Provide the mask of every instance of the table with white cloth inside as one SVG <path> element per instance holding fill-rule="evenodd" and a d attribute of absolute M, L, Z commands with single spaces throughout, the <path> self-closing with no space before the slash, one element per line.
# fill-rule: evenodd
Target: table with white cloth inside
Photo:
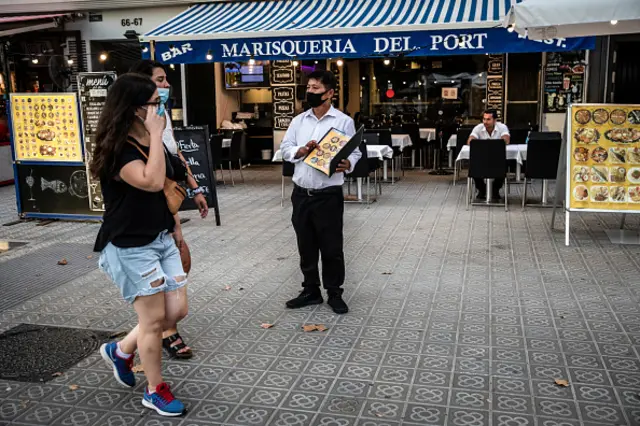
<path fill-rule="evenodd" d="M 428 141 L 434 140 L 436 137 L 436 129 L 434 128 L 420 128 L 419 131 L 420 137 L 421 139 L 425 139 Z"/>
<path fill-rule="evenodd" d="M 453 153 L 454 151 L 457 146 L 457 134 L 452 134 L 447 143 L 447 149 L 449 153 L 448 156 L 448 164 L 449 168 L 453 168 Z"/>
<path fill-rule="evenodd" d="M 392 134 L 392 146 L 397 147 L 398 147 L 401 152 L 405 147 L 413 145 L 412 144 L 412 143 L 410 135 L 406 134 Z"/>
<path fill-rule="evenodd" d="M 521 166 L 527 157 L 527 144 L 515 144 L 513 145 L 506 145 L 506 160 L 516 160 L 516 180 L 520 182 L 521 174 Z M 458 163 L 462 160 L 470 160 L 470 145 L 464 145 L 459 154 L 456 160 L 456 164 L 454 176 L 454 185 L 458 177 L 458 173 L 459 167 Z"/>

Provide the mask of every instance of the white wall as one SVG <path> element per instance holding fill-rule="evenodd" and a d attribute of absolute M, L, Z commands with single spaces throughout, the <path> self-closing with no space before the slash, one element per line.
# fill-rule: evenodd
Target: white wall
<path fill-rule="evenodd" d="M 541 131 L 556 131 L 563 132 L 563 127 L 565 123 L 566 113 L 547 113 L 543 115 L 542 120 Z"/>
<path fill-rule="evenodd" d="M 75 22 L 65 23 L 65 29 L 75 31 L 80 31 L 82 39 L 87 41 L 94 40 L 112 40 L 125 39 L 124 33 L 128 30 L 133 30 L 141 35 L 159 26 L 187 9 L 187 6 L 182 6 L 138 8 L 111 10 L 105 10 L 94 13 L 102 16 L 102 21 L 94 22 L 90 22 L 86 13 L 83 18 L 79 18 Z M 123 26 L 122 19 L 129 19 L 129 26 Z M 142 19 L 141 24 L 138 20 L 138 26 L 133 25 L 135 19 Z"/>

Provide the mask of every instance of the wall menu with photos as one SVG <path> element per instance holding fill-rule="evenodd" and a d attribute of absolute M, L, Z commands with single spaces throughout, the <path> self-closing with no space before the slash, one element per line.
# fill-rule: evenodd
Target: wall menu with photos
<path fill-rule="evenodd" d="M 81 138 L 76 95 L 72 93 L 27 93 L 27 94 L 10 94 L 14 155 L 16 162 L 26 161 L 43 162 L 60 162 L 79 163 L 84 161 L 81 142 Z"/>
<path fill-rule="evenodd" d="M 274 130 L 287 130 L 295 114 L 295 68 L 292 61 L 281 60 L 271 61 L 271 84 L 273 96 Z"/>
<path fill-rule="evenodd" d="M 583 102 L 585 83 L 586 62 L 584 50 L 579 52 L 548 53 L 546 64 L 544 68 L 544 113 L 564 113 L 571 103 L 579 103 Z"/>
<path fill-rule="evenodd" d="M 85 154 L 88 180 L 89 206 L 92 211 L 104 211 L 105 207 L 99 180 L 92 177 L 88 170 L 89 164 L 91 163 L 95 145 L 94 139 L 99 119 L 105 104 L 108 89 L 116 80 L 116 72 L 96 72 L 94 73 L 79 73 L 78 78 L 78 86 L 80 101 L 80 105 L 84 134 Z"/>
<path fill-rule="evenodd" d="M 569 210 L 625 212 L 640 212 L 640 105 L 590 104 L 573 104 L 569 109 L 567 176 L 567 192 L 566 196 L 569 201 Z"/>

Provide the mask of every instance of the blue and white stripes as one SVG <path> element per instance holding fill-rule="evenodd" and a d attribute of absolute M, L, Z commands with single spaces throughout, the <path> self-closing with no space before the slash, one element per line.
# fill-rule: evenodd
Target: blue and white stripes
<path fill-rule="evenodd" d="M 291 36 L 346 33 L 351 34 L 390 31 L 402 31 L 465 28 L 477 28 L 497 26 L 513 5 L 523 0 L 270 0 L 266 1 L 237 2 L 233 1 L 200 4 L 193 6 L 181 14 L 144 35 L 142 41 L 196 40 L 263 37 Z"/>

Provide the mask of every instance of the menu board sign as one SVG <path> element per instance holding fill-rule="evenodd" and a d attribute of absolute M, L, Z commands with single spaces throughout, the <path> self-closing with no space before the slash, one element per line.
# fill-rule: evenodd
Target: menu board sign
<path fill-rule="evenodd" d="M 504 55 L 489 55 L 487 66 L 486 105 L 488 110 L 497 110 L 498 120 L 502 120 L 504 115 L 504 96 L 505 90 L 504 67 Z"/>
<path fill-rule="evenodd" d="M 273 96 L 274 130 L 286 130 L 289 126 L 295 114 L 295 68 L 291 61 L 285 61 L 280 60 L 272 62 L 272 79 L 271 81 Z"/>
<path fill-rule="evenodd" d="M 25 161 L 54 162 L 83 162 L 76 94 L 70 93 L 29 93 L 27 94 L 11 94 L 11 115 L 15 158 L 16 162 Z"/>
<path fill-rule="evenodd" d="M 588 104 L 574 104 L 569 107 L 568 151 L 567 195 L 570 210 L 625 212 L 640 212 L 640 105 Z"/>
<path fill-rule="evenodd" d="M 95 136 L 99 119 L 105 104 L 108 89 L 116 80 L 116 72 L 96 72 L 94 73 L 79 73 L 78 78 L 78 87 L 80 99 L 80 107 L 84 133 L 85 160 L 86 159 L 88 183 L 89 201 L 91 211 L 104 211 L 105 207 L 99 180 L 92 177 L 88 170 L 95 148 Z"/>
<path fill-rule="evenodd" d="M 578 52 L 554 53 L 547 53 L 547 61 L 544 71 L 544 113 L 564 113 L 570 103 L 582 103 L 584 94 L 586 64 L 584 51 Z"/>

